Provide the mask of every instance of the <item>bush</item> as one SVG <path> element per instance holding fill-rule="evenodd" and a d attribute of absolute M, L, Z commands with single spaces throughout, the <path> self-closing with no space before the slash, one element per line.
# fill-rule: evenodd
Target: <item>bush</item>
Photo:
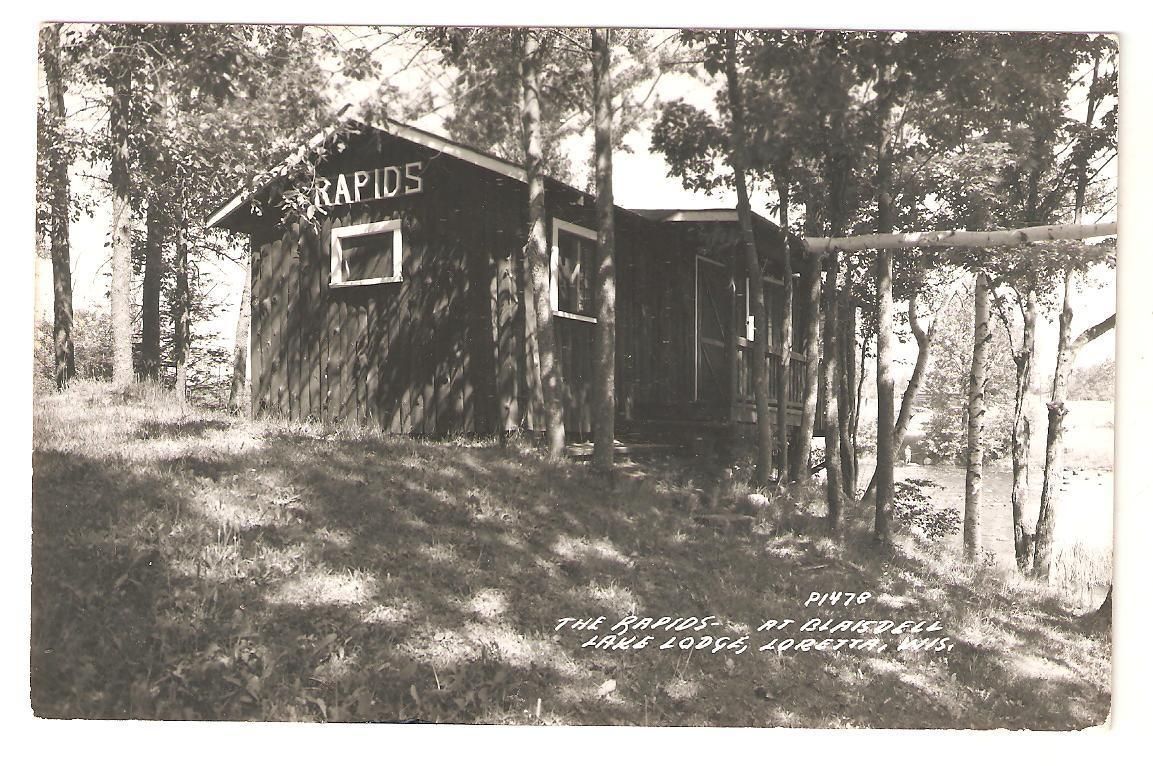
<path fill-rule="evenodd" d="M 966 461 L 967 445 L 967 419 L 965 410 L 953 408 L 947 411 L 935 411 L 931 416 L 925 430 L 925 436 L 921 442 L 921 450 L 936 463 L 962 464 Z M 998 407 L 986 409 L 984 428 L 985 438 L 985 463 L 1002 458 L 1011 452 L 1012 426 L 1012 411 L 1006 408 Z"/>
<path fill-rule="evenodd" d="M 113 343 L 110 318 L 108 312 L 83 309 L 74 312 L 72 333 L 77 377 L 83 379 L 110 380 L 112 376 Z M 37 386 L 46 382 L 53 386 L 55 378 L 55 365 L 53 339 L 53 321 L 50 317 L 39 319 L 36 324 L 34 342 L 34 376 Z"/>
<path fill-rule="evenodd" d="M 938 540 L 957 532 L 961 525 L 961 514 L 955 507 L 938 508 L 932 502 L 926 490 L 935 488 L 940 489 L 941 485 L 927 479 L 907 479 L 894 484 L 893 519 L 897 526 L 904 529 L 916 527 L 929 539 Z"/>

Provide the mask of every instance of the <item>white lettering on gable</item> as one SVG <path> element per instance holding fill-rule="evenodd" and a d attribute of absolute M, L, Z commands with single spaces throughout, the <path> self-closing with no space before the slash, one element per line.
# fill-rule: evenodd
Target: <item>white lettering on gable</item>
<path fill-rule="evenodd" d="M 314 193 L 314 205 L 323 208 L 422 193 L 424 189 L 422 162 L 410 162 L 402 165 L 388 166 L 371 170 L 361 170 L 339 174 L 333 178 L 320 178 Z"/>

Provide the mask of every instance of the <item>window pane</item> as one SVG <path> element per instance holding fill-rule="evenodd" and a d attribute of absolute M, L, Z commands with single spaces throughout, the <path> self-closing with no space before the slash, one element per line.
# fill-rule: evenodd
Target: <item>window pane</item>
<path fill-rule="evenodd" d="M 388 278 L 393 276 L 393 231 L 342 238 L 341 245 L 343 255 L 342 272 L 342 281 L 357 281 L 376 278 Z"/>
<path fill-rule="evenodd" d="M 558 239 L 558 266 L 557 270 L 558 292 L 558 309 L 566 312 L 590 316 L 594 315 L 593 290 L 593 258 L 595 250 L 594 243 L 567 232 L 560 232 Z"/>

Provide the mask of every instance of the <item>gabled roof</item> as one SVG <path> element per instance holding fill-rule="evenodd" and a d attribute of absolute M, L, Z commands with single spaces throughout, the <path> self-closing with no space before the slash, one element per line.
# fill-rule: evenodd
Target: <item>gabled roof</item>
<path fill-rule="evenodd" d="M 664 222 L 736 222 L 738 218 L 735 210 L 726 208 L 692 210 L 682 209 L 633 209 L 636 213 L 650 220 Z"/>
<path fill-rule="evenodd" d="M 385 118 L 371 124 L 361 119 L 346 106 L 339 111 L 333 123 L 319 132 L 280 164 L 270 169 L 265 180 L 255 188 L 242 190 L 223 204 L 206 219 L 205 225 L 210 228 L 221 224 L 243 205 L 248 202 L 292 165 L 301 160 L 309 152 L 321 146 L 342 128 L 353 127 L 378 130 L 427 147 L 436 151 L 474 164 L 523 183 L 528 182 L 524 169 L 514 163 L 389 118 Z"/>
<path fill-rule="evenodd" d="M 527 183 L 527 176 L 522 166 L 496 156 L 389 118 L 369 123 L 353 112 L 349 104 L 337 112 L 333 122 L 314 136 L 286 159 L 268 171 L 264 180 L 255 187 L 242 189 L 219 207 L 205 220 L 205 226 L 209 228 L 222 225 L 239 209 L 313 150 L 323 145 L 340 130 L 348 127 L 381 131 L 484 168 L 522 183 Z M 627 211 L 653 221 L 682 222 L 736 222 L 737 215 L 734 209 L 715 208 L 694 210 L 676 209 L 627 209 Z M 551 179 L 585 198 L 591 196 L 568 184 Z M 754 212 L 754 217 L 771 226 L 776 225 Z"/>

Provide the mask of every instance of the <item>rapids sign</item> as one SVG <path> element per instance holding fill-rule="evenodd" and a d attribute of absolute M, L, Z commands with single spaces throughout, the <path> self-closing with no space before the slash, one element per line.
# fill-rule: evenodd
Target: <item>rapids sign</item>
<path fill-rule="evenodd" d="M 419 193 L 423 191 L 423 162 L 413 162 L 405 164 L 368 170 L 357 170 L 350 173 L 342 173 L 333 178 L 320 178 L 314 194 L 314 204 L 318 207 L 325 208 Z"/>

